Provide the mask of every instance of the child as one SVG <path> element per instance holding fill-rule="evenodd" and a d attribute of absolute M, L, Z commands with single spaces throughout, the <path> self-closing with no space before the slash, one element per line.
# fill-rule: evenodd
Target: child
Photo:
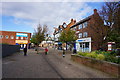
<path fill-rule="evenodd" d="M 46 47 L 45 49 L 45 55 L 49 54 L 48 53 L 48 49 Z"/>

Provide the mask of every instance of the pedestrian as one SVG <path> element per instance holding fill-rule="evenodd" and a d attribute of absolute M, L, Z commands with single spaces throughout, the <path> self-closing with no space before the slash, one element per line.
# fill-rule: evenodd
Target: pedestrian
<path fill-rule="evenodd" d="M 37 53 L 38 54 L 39 50 L 38 52 L 39 48 L 38 50 L 38 45 L 36 45 L 35 50 Z"/>
<path fill-rule="evenodd" d="M 48 50 L 46 46 L 45 51 L 45 55 L 47 55 L 48 54 Z"/>
<path fill-rule="evenodd" d="M 63 48 L 63 59 L 65 56 L 65 48 Z"/>
<path fill-rule="evenodd" d="M 27 56 L 27 45 L 26 45 L 23 50 L 24 52 L 24 56 Z"/>
<path fill-rule="evenodd" d="M 76 54 L 76 49 L 74 47 L 73 52 L 73 54 Z"/>

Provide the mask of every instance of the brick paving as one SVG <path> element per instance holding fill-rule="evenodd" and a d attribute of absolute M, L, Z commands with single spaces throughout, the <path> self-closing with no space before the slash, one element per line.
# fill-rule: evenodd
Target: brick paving
<path fill-rule="evenodd" d="M 44 50 L 40 48 L 39 53 L 40 54 L 36 54 L 36 50 L 35 52 L 34 49 L 32 49 L 28 50 L 28 54 L 27 56 L 23 56 L 23 52 L 16 53 L 3 59 L 3 63 L 2 73 L 3 73 L 2 77 L 5 78 L 112 78 L 114 77 L 105 73 L 89 67 L 85 66 L 81 64 L 81 65 L 76 63 L 71 60 L 71 56 L 70 56 L 72 52 L 68 51 L 64 59 L 62 56 L 62 51 L 50 48 L 49 51 L 48 55 L 44 55 Z"/>

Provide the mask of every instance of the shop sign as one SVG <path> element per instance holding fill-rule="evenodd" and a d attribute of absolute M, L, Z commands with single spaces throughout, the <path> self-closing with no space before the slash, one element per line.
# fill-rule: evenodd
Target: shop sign
<path fill-rule="evenodd" d="M 24 33 L 16 33 L 16 37 L 28 37 L 28 34 Z"/>
<path fill-rule="evenodd" d="M 27 44 L 29 42 L 26 40 L 16 40 L 15 42 L 19 44 Z"/>
<path fill-rule="evenodd" d="M 91 42 L 91 38 L 82 38 L 77 40 L 75 41 L 77 42 Z"/>
<path fill-rule="evenodd" d="M 62 44 L 62 42 L 58 42 L 58 44 Z"/>

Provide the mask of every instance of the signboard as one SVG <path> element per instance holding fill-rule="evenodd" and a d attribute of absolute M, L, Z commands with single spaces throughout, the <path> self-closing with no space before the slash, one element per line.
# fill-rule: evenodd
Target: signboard
<path fill-rule="evenodd" d="M 85 38 L 77 39 L 76 42 L 91 42 L 91 37 L 87 38 Z"/>
<path fill-rule="evenodd" d="M 16 37 L 28 37 L 28 34 L 26 33 L 16 33 Z"/>
<path fill-rule="evenodd" d="M 28 44 L 28 41 L 26 40 L 16 40 L 15 42 L 19 44 Z"/>

